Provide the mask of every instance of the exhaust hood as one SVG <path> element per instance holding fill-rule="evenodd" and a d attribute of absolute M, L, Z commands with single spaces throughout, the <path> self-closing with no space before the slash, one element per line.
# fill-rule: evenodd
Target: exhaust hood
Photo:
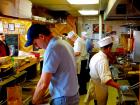
<path fill-rule="evenodd" d="M 106 8 L 108 9 L 105 11 L 105 14 L 104 19 L 107 20 L 123 20 L 136 19 L 140 19 L 140 8 L 139 3 L 140 5 L 140 0 L 116 0 L 113 4 L 111 0 L 108 1 L 112 3 L 108 3 L 108 6 L 111 6 Z"/>

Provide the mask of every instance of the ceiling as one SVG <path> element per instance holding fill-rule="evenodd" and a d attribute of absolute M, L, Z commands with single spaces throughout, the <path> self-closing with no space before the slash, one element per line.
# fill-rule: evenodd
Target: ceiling
<path fill-rule="evenodd" d="M 81 5 L 72 5 L 67 2 L 67 0 L 30 0 L 32 3 L 34 8 L 35 7 L 40 7 L 33 10 L 35 11 L 40 9 L 40 11 L 36 11 L 37 15 L 43 14 L 49 14 L 53 16 L 53 17 L 57 17 L 62 16 L 64 17 L 68 15 L 69 14 L 73 15 L 71 16 L 77 16 L 75 17 L 81 16 L 78 11 L 79 10 L 83 10 L 83 9 L 87 10 L 91 10 L 96 9 L 94 10 L 99 10 L 99 13 L 104 13 L 105 20 L 120 19 L 120 20 L 123 19 L 140 19 L 140 8 L 139 3 L 140 5 L 140 0 L 98 0 L 100 1 L 99 4 Z M 45 7 L 45 11 L 44 9 Z M 34 13 L 33 14 L 34 16 Z"/>
<path fill-rule="evenodd" d="M 49 10 L 54 11 L 57 13 L 58 11 L 59 13 L 57 14 L 64 15 L 60 13 L 67 13 L 72 15 L 73 16 L 81 16 L 78 11 L 79 10 L 84 10 L 82 9 L 91 10 L 100 10 L 98 11 L 103 10 L 106 8 L 108 0 L 99 0 L 100 2 L 100 4 L 96 4 L 84 5 L 72 5 L 67 2 L 67 0 L 30 0 L 34 6 L 38 6 L 43 7 Z M 64 12 L 59 12 L 62 11 Z"/>

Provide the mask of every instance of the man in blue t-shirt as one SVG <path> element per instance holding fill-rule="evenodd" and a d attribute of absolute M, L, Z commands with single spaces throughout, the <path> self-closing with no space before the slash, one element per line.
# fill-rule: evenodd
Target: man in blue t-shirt
<path fill-rule="evenodd" d="M 26 47 L 33 44 L 36 47 L 45 49 L 43 64 L 43 67 L 41 76 L 34 93 L 32 101 L 32 104 L 38 104 L 42 103 L 40 101 L 41 99 L 44 95 L 47 88 L 49 87 L 50 93 L 52 98 L 51 103 L 51 105 L 78 105 L 79 103 L 79 98 L 78 89 L 79 89 L 77 76 L 76 73 L 76 65 L 74 55 L 73 47 L 64 40 L 59 39 L 58 37 L 54 37 L 50 31 L 45 25 L 35 24 L 29 28 L 27 35 L 27 39 L 28 39 L 25 45 Z"/>

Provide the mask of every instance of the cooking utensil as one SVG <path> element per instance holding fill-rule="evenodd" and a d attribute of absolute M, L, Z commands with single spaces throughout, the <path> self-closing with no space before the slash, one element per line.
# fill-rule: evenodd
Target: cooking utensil
<path fill-rule="evenodd" d="M 132 89 L 139 88 L 140 86 L 140 82 L 139 82 L 135 84 L 131 86 L 130 85 L 130 89 Z"/>

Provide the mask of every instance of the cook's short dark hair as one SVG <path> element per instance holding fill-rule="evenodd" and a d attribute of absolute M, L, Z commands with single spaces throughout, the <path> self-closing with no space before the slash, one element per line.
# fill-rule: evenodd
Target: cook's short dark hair
<path fill-rule="evenodd" d="M 3 33 L 0 33 L 0 35 L 3 35 Z"/>
<path fill-rule="evenodd" d="M 64 36 L 68 36 L 68 34 L 67 33 L 63 33 Z"/>

